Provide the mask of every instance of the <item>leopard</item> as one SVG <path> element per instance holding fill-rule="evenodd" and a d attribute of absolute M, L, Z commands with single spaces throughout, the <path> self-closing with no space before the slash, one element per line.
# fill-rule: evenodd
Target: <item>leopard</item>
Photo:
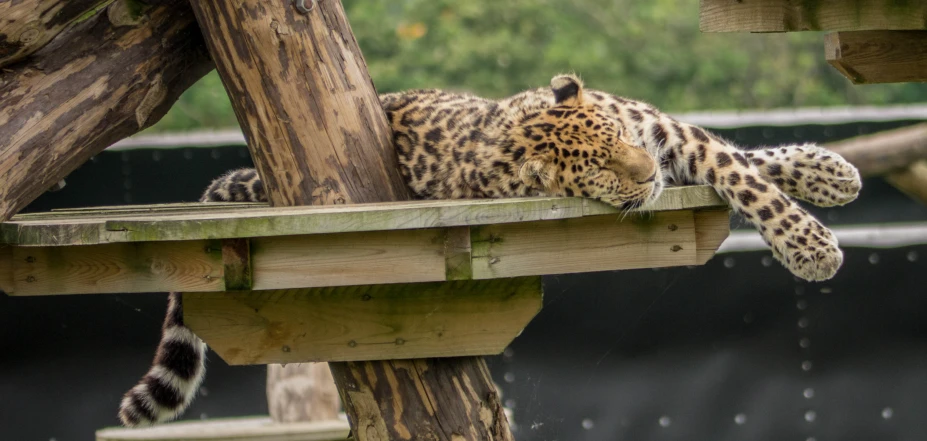
<path fill-rule="evenodd" d="M 710 185 L 732 208 L 757 229 L 775 258 L 797 277 L 811 282 L 833 278 L 844 258 L 834 233 L 798 204 L 798 200 L 825 207 L 843 205 L 856 199 L 863 185 L 858 170 L 839 155 L 812 143 L 744 149 L 698 126 L 680 122 L 650 104 L 587 88 L 577 75 L 565 74 L 552 77 L 549 85 L 497 100 L 487 99 L 468 94 L 429 89 L 383 94 L 379 97 L 389 123 L 396 152 L 398 170 L 414 197 L 421 199 L 464 199 L 542 196 L 553 197 L 583 197 L 601 201 L 627 212 L 648 207 L 667 186 Z M 125 426 L 144 426 L 176 418 L 190 405 L 204 377 L 206 344 L 184 325 L 179 293 L 170 293 L 161 339 L 151 368 L 137 385 L 124 395 L 118 415 Z M 229 171 L 211 183 L 200 198 L 202 202 L 266 202 L 268 198 L 259 174 L 253 167 Z"/>

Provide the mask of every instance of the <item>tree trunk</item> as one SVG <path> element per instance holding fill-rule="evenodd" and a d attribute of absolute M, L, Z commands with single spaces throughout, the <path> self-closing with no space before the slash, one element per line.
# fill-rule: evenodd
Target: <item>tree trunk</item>
<path fill-rule="evenodd" d="M 166 0 L 147 11 L 145 19 L 136 26 L 113 26 L 107 14 L 99 13 L 69 28 L 26 60 L 7 66 L 0 71 L 0 221 L 6 220 L 91 157 L 113 143 L 153 124 L 162 117 L 181 93 L 213 67 L 186 1 Z"/>
<path fill-rule="evenodd" d="M 376 202 L 409 199 L 408 191 L 399 174 L 389 128 L 361 54 L 339 1 L 264 2 L 257 0 L 242 0 L 233 4 L 222 0 L 202 0 L 192 3 L 210 51 L 227 90 L 272 204 L 276 206 Z M 474 357 L 433 360 L 330 363 L 348 416 L 359 440 L 432 439 L 486 440 L 482 434 L 492 433 L 497 440 L 511 440 L 507 423 L 483 359 Z M 431 395 L 423 397 L 420 392 L 428 390 Z M 458 385 L 468 385 L 462 393 Z"/>
<path fill-rule="evenodd" d="M 273 422 L 328 421 L 337 419 L 340 407 L 337 388 L 335 386 L 331 372 L 327 363 L 302 363 L 285 365 L 268 365 L 267 384 L 267 397 L 269 412 Z"/>

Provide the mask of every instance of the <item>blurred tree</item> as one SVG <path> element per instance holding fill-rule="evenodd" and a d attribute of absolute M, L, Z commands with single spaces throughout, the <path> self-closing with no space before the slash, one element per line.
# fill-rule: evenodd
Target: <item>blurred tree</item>
<path fill-rule="evenodd" d="M 489 97 L 500 97 L 528 88 L 543 86 L 557 72 L 578 72 L 590 87 L 646 101 L 668 111 L 905 103 L 927 101 L 927 84 L 909 84 L 854 86 L 824 62 L 822 33 L 768 34 L 701 34 L 698 29 L 698 2 L 691 0 L 573 0 L 569 1 L 549 0 L 360 0 L 343 2 L 379 92 L 418 88 L 439 88 L 468 91 Z M 231 126 L 237 125 L 219 78 L 212 73 L 183 95 L 173 110 L 152 131 Z"/>

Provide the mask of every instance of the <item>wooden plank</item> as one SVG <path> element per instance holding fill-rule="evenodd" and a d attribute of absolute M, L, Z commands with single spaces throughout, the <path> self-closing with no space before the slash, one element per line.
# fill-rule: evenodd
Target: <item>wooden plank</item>
<path fill-rule="evenodd" d="M 702 265 L 708 262 L 715 254 L 720 246 L 730 233 L 730 214 L 729 210 L 700 210 L 694 212 L 695 233 L 696 241 L 696 265 Z"/>
<path fill-rule="evenodd" d="M 456 227 L 446 229 L 445 244 L 445 280 L 468 280 L 472 279 L 472 256 L 470 227 Z"/>
<path fill-rule="evenodd" d="M 473 279 L 513 277 L 531 274 L 560 274 L 638 268 L 695 265 L 697 261 L 695 228 L 692 211 L 672 211 L 628 216 L 623 222 L 618 216 L 597 216 L 585 218 L 527 223 L 494 225 L 476 228 L 472 231 L 473 243 Z"/>
<path fill-rule="evenodd" d="M 82 213 L 75 212 L 63 217 L 45 218 L 16 217 L 13 221 L 0 224 L 0 242 L 28 246 L 80 245 L 97 243 L 186 240 L 278 236 L 347 232 L 448 227 L 571 218 L 589 215 L 620 213 L 618 209 L 599 202 L 580 198 L 513 198 L 507 199 L 419 201 L 319 207 L 250 208 L 246 210 L 227 208 L 220 210 L 171 210 L 163 215 L 158 208 L 140 214 L 120 212 L 110 217 L 105 210 Z M 658 200 L 643 209 L 647 211 L 678 210 L 727 206 L 709 186 L 667 188 Z"/>
<path fill-rule="evenodd" d="M 297 236 L 257 238 L 252 240 L 252 259 L 255 290 L 399 283 L 440 281 L 445 280 L 444 231 L 439 229 L 426 230 L 404 230 L 377 232 L 343 233 L 327 235 Z"/>
<path fill-rule="evenodd" d="M 253 285 L 253 269 L 251 263 L 250 240 L 240 238 L 238 239 L 223 239 L 221 245 L 222 251 L 223 271 L 226 290 L 251 290 Z"/>
<path fill-rule="evenodd" d="M 183 298 L 185 323 L 228 363 L 233 365 L 325 361 L 400 359 L 494 354 L 501 352 L 522 330 L 541 308 L 542 298 L 540 276 L 486 281 L 459 281 L 444 283 L 407 284 L 263 291 L 248 293 L 184 293 Z"/>
<path fill-rule="evenodd" d="M 189 291 L 216 291 L 224 289 L 223 268 L 220 244 L 206 241 L 189 241 L 183 242 L 131 243 L 111 244 L 77 247 L 38 247 L 34 248 L 14 247 L 12 252 L 13 282 L 12 295 L 34 295 L 57 294 Z"/>
<path fill-rule="evenodd" d="M 242 418 L 214 419 L 202 421 L 188 421 L 162 424 L 146 428 L 109 428 L 96 431 L 96 441 L 305 441 L 342 441 L 348 438 L 350 430 L 348 423 L 342 420 L 307 422 L 293 422 L 283 423 L 275 422 L 267 417 L 246 417 Z"/>
<path fill-rule="evenodd" d="M 0 245 L 0 292 L 5 293 L 11 293 L 13 289 L 12 260 L 12 247 L 4 245 Z"/>
<path fill-rule="evenodd" d="M 927 31 L 861 31 L 829 33 L 825 37 L 825 57 L 829 63 L 855 84 L 865 84 L 927 81 Z"/>
<path fill-rule="evenodd" d="M 700 31 L 705 32 L 781 32 L 830 30 L 837 31 L 880 30 L 927 30 L 927 1 L 845 0 L 821 0 L 813 1 L 779 0 L 700 0 Z"/>
<path fill-rule="evenodd" d="M 204 241 L 138 242 L 58 247 L 0 247 L 0 289 L 16 295 L 185 291 L 189 292 L 282 289 L 483 279 L 700 264 L 709 259 L 728 233 L 729 221 L 727 210 L 678 210 L 665 212 L 590 216 L 578 218 L 480 226 L 326 234 Z M 3 272 L 9 276 L 4 287 Z"/>

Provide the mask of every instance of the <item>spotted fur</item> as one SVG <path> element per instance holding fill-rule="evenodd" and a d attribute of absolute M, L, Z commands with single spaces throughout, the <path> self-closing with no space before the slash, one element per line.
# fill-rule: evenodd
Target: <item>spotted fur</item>
<path fill-rule="evenodd" d="M 435 90 L 419 90 L 380 96 L 391 126 L 401 174 L 414 194 L 423 199 L 483 198 L 529 196 L 582 196 L 597 199 L 621 208 L 639 207 L 658 197 L 665 185 L 709 184 L 759 230 L 775 257 L 797 276 L 807 280 L 826 280 L 833 276 L 844 259 L 833 233 L 790 198 L 794 197 L 822 206 L 842 205 L 855 199 L 862 185 L 857 170 L 838 155 L 811 144 L 786 146 L 745 151 L 701 128 L 676 121 L 650 105 L 598 91 L 585 90 L 581 81 L 572 75 L 554 76 L 549 87 L 529 91 L 498 101 Z M 173 337 L 183 325 L 178 313 L 177 294 L 173 295 L 156 364 L 142 382 L 127 394 L 120 413 L 126 425 L 167 419 L 180 413 L 191 399 L 201 378 L 203 343 L 184 327 L 183 338 Z M 216 179 L 204 193 L 202 201 L 266 201 L 266 194 L 255 169 L 240 169 Z M 173 351 L 195 354 L 180 370 L 197 374 L 184 384 L 166 374 Z M 166 400 L 158 399 L 149 384 L 170 384 L 178 394 Z M 190 348 L 165 343 L 186 342 Z"/>

